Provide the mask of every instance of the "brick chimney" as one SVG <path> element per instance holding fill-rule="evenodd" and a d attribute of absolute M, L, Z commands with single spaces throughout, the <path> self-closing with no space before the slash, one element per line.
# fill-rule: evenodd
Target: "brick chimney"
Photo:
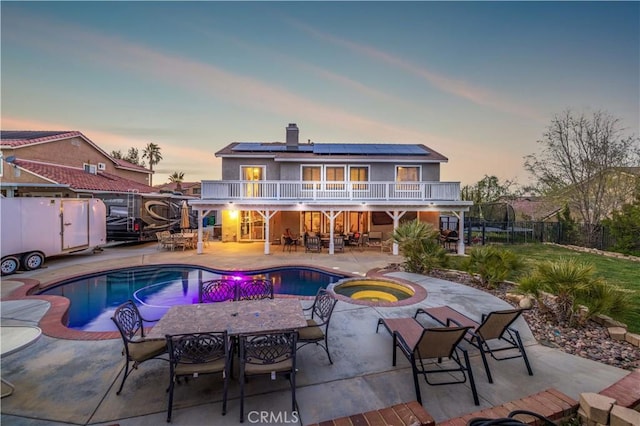
<path fill-rule="evenodd" d="M 299 130 L 296 123 L 290 123 L 286 129 L 286 150 L 296 151 L 298 150 L 299 140 Z"/>

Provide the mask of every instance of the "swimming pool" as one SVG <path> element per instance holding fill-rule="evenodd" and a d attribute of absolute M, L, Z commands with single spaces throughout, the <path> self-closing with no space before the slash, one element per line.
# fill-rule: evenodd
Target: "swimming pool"
<path fill-rule="evenodd" d="M 320 287 L 326 287 L 346 277 L 345 276 L 305 267 L 281 267 L 249 271 L 226 271 L 183 265 L 162 265 L 120 269 L 66 280 L 38 294 L 63 296 L 70 300 L 67 327 L 84 331 L 116 331 L 116 327 L 110 319 L 116 307 L 128 299 L 134 300 L 139 307 L 143 318 L 158 319 L 173 305 L 198 303 L 199 281 L 225 277 L 250 277 L 272 279 L 275 294 L 314 296 Z"/>

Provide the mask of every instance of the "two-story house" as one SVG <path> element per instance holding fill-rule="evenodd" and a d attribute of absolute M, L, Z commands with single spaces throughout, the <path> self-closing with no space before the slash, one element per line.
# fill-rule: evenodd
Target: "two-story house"
<path fill-rule="evenodd" d="M 440 164 L 449 160 L 441 154 L 421 144 L 300 143 L 297 124 L 290 124 L 286 129 L 286 142 L 233 142 L 215 154 L 222 159 L 222 181 L 203 181 L 201 199 L 189 202 L 201 216 L 212 210 L 222 211 L 222 241 L 264 241 L 266 255 L 271 241 L 278 241 L 283 231 L 288 228 L 294 234 L 315 233 L 328 236 L 329 253 L 333 253 L 333 237 L 338 234 L 365 233 L 376 236 L 381 240 L 389 237 L 402 220 L 418 219 L 438 226 L 440 212 L 448 212 L 458 216 L 461 236 L 464 214 L 472 203 L 460 200 L 460 182 L 440 182 Z M 459 239 L 458 252 L 464 252 L 463 239 Z M 397 255 L 398 249 L 394 245 L 393 252 Z"/>
<path fill-rule="evenodd" d="M 128 192 L 133 191 L 143 193 L 155 192 L 154 188 L 148 186 L 151 170 L 111 156 L 79 131 L 23 131 L 17 130 L 0 132 L 0 184 L 3 196 L 39 196 L 62 197 L 92 196 L 99 193 L 110 192 Z"/>

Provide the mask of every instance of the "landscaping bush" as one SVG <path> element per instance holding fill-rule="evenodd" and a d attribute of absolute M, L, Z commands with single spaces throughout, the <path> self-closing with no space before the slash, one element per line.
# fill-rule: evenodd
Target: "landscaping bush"
<path fill-rule="evenodd" d="M 531 295 L 535 297 L 541 310 L 555 317 L 557 323 L 566 322 L 570 325 L 576 325 L 583 324 L 587 319 L 596 314 L 608 314 L 625 315 L 632 307 L 631 297 L 633 292 L 608 283 L 602 278 L 597 276 L 593 264 L 586 262 L 582 262 L 575 258 L 563 257 L 557 260 L 539 262 L 532 273 L 520 280 L 517 288 L 519 292 Z M 552 294 L 554 298 L 547 297 L 545 293 Z M 581 309 L 582 305 L 588 309 Z"/>
<path fill-rule="evenodd" d="M 399 246 L 400 251 L 405 258 L 404 269 L 409 272 L 418 273 L 427 273 L 435 268 L 447 266 L 448 257 L 445 249 L 440 246 L 438 239 L 439 231 L 431 224 L 414 220 L 414 221 L 403 223 L 393 233 L 392 238 Z"/>
<path fill-rule="evenodd" d="M 526 264 L 521 257 L 510 251 L 501 247 L 490 245 L 476 247 L 470 250 L 469 257 L 464 260 L 462 266 L 468 273 L 479 274 L 482 284 L 489 288 L 493 288 L 499 283 L 505 280 L 509 277 L 514 277 L 525 268 Z"/>

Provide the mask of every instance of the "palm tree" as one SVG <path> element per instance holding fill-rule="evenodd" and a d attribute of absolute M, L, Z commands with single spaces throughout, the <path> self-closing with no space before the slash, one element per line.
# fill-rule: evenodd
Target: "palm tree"
<path fill-rule="evenodd" d="M 159 163 L 163 158 L 161 154 L 161 148 L 157 144 L 153 143 L 148 143 L 144 149 L 143 147 L 143 154 L 142 159 L 148 159 L 149 161 L 150 170 L 153 171 L 153 166 Z M 152 184 L 152 175 L 150 175 L 150 187 Z"/>
<path fill-rule="evenodd" d="M 176 185 L 175 191 L 182 192 L 181 183 L 183 182 L 184 178 L 184 172 L 180 172 L 176 171 L 171 175 L 169 177 L 169 182 L 177 184 Z"/>

